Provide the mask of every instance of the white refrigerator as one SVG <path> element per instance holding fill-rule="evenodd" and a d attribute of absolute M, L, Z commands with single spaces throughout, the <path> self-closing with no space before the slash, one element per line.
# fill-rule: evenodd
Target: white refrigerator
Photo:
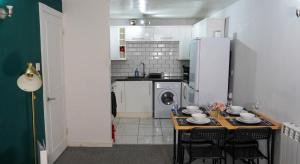
<path fill-rule="evenodd" d="M 211 104 L 215 102 L 222 102 L 227 103 L 228 86 L 229 76 L 230 45 L 230 40 L 227 38 L 206 38 L 202 39 L 197 39 L 192 41 L 190 47 L 190 59 L 189 96 L 189 101 L 191 105 L 207 105 Z"/>

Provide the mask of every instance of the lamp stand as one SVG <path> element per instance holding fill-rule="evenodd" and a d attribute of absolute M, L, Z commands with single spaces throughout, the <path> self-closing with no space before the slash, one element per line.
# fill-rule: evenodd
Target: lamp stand
<path fill-rule="evenodd" d="M 37 164 L 37 155 L 36 148 L 37 150 L 36 134 L 36 119 L 35 106 L 35 102 L 36 98 L 33 91 L 32 93 L 31 91 L 32 103 L 32 132 L 33 138 L 32 136 L 33 141 L 31 142 L 33 142 L 33 146 L 34 160 L 34 164 Z"/>

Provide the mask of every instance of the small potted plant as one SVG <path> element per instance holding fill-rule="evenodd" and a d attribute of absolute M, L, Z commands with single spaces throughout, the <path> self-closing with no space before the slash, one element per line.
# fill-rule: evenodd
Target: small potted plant
<path fill-rule="evenodd" d="M 211 114 L 213 117 L 218 117 L 218 116 L 220 112 L 225 110 L 225 104 L 222 102 L 216 102 L 214 103 L 210 106 Z"/>

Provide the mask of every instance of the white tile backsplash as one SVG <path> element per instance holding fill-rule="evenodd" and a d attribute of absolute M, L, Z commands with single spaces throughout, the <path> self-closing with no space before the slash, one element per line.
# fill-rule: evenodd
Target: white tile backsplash
<path fill-rule="evenodd" d="M 189 64 L 185 61 L 180 61 L 176 60 L 179 54 L 179 41 L 146 41 L 148 42 L 142 41 L 127 41 L 126 44 L 126 55 L 127 61 L 112 61 L 112 76 L 133 76 L 136 68 L 138 68 L 140 75 L 142 74 L 142 67 L 141 63 L 145 63 L 145 68 L 146 74 L 151 73 L 159 73 L 163 72 L 167 75 L 174 76 L 182 76 L 182 65 Z"/>

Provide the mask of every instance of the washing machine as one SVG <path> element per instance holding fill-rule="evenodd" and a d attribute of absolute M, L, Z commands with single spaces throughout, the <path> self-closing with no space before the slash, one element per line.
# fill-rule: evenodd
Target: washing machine
<path fill-rule="evenodd" d="M 170 113 L 173 106 L 176 105 L 181 106 L 181 83 L 179 82 L 154 82 L 154 118 L 170 118 Z"/>

